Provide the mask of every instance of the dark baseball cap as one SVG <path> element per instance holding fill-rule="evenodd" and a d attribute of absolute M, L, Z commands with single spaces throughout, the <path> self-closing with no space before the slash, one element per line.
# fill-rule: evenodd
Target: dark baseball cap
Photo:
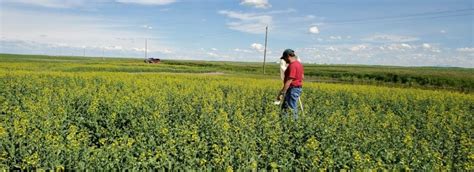
<path fill-rule="evenodd" d="M 285 57 L 289 56 L 296 57 L 294 50 L 290 49 L 288 49 L 284 50 L 284 51 L 281 58 L 279 59 L 283 59 Z"/>

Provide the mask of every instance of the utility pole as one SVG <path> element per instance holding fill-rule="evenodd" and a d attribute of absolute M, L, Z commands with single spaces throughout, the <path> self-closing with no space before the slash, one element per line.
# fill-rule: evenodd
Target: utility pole
<path fill-rule="evenodd" d="M 267 45 L 268 28 L 268 24 L 266 27 L 265 38 L 265 43 L 264 54 L 263 69 L 263 74 L 265 74 L 265 67 L 266 59 Z"/>
<path fill-rule="evenodd" d="M 147 59 L 147 38 L 145 38 L 145 59 Z"/>

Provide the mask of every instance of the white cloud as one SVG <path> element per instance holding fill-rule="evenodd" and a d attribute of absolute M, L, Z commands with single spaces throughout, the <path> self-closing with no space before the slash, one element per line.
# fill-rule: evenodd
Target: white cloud
<path fill-rule="evenodd" d="M 252 45 L 251 43 L 251 48 L 259 52 L 263 52 L 264 50 L 264 46 L 261 44 L 257 43 L 253 43 Z"/>
<path fill-rule="evenodd" d="M 207 55 L 214 57 L 219 57 L 219 55 L 215 53 L 211 52 L 208 52 Z"/>
<path fill-rule="evenodd" d="M 106 50 L 121 50 L 125 49 L 121 46 L 113 45 L 115 46 L 110 46 L 102 47 Z"/>
<path fill-rule="evenodd" d="M 416 45 L 404 43 L 392 43 L 390 44 L 385 44 L 378 47 L 377 46 L 378 50 L 394 53 L 404 53 L 408 52 L 415 53 L 425 53 L 429 52 L 436 53 L 440 53 L 441 51 L 442 50 L 438 47 L 434 45 L 428 43 L 424 43 L 420 45 Z"/>
<path fill-rule="evenodd" d="M 118 56 L 136 56 L 138 51 L 134 48 L 139 48 L 144 47 L 144 38 L 149 38 L 148 45 L 150 52 L 154 49 L 161 49 L 170 48 L 158 41 L 153 39 L 157 37 L 141 31 L 137 28 L 136 30 L 118 29 L 116 28 L 125 28 L 133 26 L 105 18 L 97 17 L 91 17 L 83 15 L 75 15 L 51 12 L 2 9 L 0 16 L 2 23 L 0 35 L 2 36 L 2 40 L 10 43 L 10 48 L 3 48 L 2 51 L 6 52 L 11 50 L 16 53 L 19 47 L 23 47 L 25 52 L 38 52 L 33 49 L 50 49 L 56 47 L 62 47 L 63 53 L 70 50 L 71 54 L 76 49 L 84 49 L 81 47 L 97 47 L 97 53 L 101 54 L 101 50 L 112 51 Z M 48 52 L 54 54 L 58 54 L 58 52 Z M 19 45 L 15 48 L 13 44 Z"/>
<path fill-rule="evenodd" d="M 445 30 L 440 30 L 440 33 L 444 34 L 447 33 Z"/>
<path fill-rule="evenodd" d="M 241 0 L 241 5 L 251 6 L 255 8 L 260 8 L 264 9 L 272 7 L 271 6 L 271 4 L 267 1 L 269 0 Z"/>
<path fill-rule="evenodd" d="M 456 51 L 461 52 L 474 52 L 474 47 L 466 47 L 462 48 L 457 48 Z"/>
<path fill-rule="evenodd" d="M 388 42 L 410 42 L 419 40 L 419 38 L 410 36 L 392 35 L 382 34 L 378 34 L 380 35 L 375 35 L 362 39 L 363 41 L 376 42 L 383 42 L 381 43 Z"/>
<path fill-rule="evenodd" d="M 446 48 L 442 49 L 437 47 L 437 44 L 430 44 L 431 48 L 428 50 L 424 49 L 422 44 L 417 45 L 402 43 L 395 43 L 382 46 L 378 44 L 342 44 L 330 45 L 316 44 L 311 47 L 297 49 L 299 56 L 304 57 L 306 62 L 324 64 L 359 64 L 380 65 L 413 66 L 445 66 L 474 67 L 474 61 L 472 61 L 472 57 L 474 57 L 474 53 L 455 53 L 454 50 Z M 474 47 L 470 47 L 472 48 L 460 49 L 459 50 L 465 51 L 463 50 L 474 52 Z M 388 50 L 389 46 L 392 50 Z M 334 51 L 335 48 L 339 51 Z M 439 52 L 436 51 L 438 48 Z"/>
<path fill-rule="evenodd" d="M 422 46 L 424 49 L 430 49 L 433 47 L 431 45 L 427 43 L 423 43 Z"/>
<path fill-rule="evenodd" d="M 403 48 L 412 49 L 413 47 L 412 46 L 408 44 L 403 43 L 399 45 Z"/>
<path fill-rule="evenodd" d="M 145 52 L 145 48 L 132 48 L 132 50 L 140 52 Z M 148 50 L 147 49 L 147 51 L 148 51 Z"/>
<path fill-rule="evenodd" d="M 356 51 L 360 51 L 368 49 L 368 45 L 362 44 L 358 45 L 357 45 L 350 48 L 350 50 L 355 52 Z"/>
<path fill-rule="evenodd" d="M 116 2 L 130 4 L 147 5 L 167 5 L 176 2 L 176 0 L 116 0 Z"/>
<path fill-rule="evenodd" d="M 289 8 L 285 10 L 276 10 L 265 12 L 262 14 L 272 15 L 277 14 L 281 14 L 290 13 L 297 12 L 297 10 L 293 8 Z"/>
<path fill-rule="evenodd" d="M 167 48 L 160 51 L 160 52 L 165 54 L 169 54 L 176 53 L 170 49 Z"/>
<path fill-rule="evenodd" d="M 404 51 L 416 48 L 410 45 L 405 43 L 400 43 L 402 44 L 391 44 L 383 46 L 380 47 L 383 47 L 379 49 L 384 49 L 392 51 Z"/>
<path fill-rule="evenodd" d="M 237 21 L 228 22 L 227 24 L 229 28 L 235 30 L 243 32 L 257 34 L 264 33 L 265 31 L 265 27 L 272 24 L 272 16 L 263 14 L 247 13 L 224 10 L 222 10 L 218 13 L 225 15 L 230 18 L 234 19 Z"/>
<path fill-rule="evenodd" d="M 329 38 L 333 40 L 340 40 L 343 38 L 340 36 L 330 36 Z"/>
<path fill-rule="evenodd" d="M 309 28 L 309 32 L 313 34 L 319 34 L 320 32 L 319 28 L 317 26 L 313 26 Z"/>
<path fill-rule="evenodd" d="M 439 53 L 442 51 L 437 47 L 427 43 L 423 43 L 421 46 L 422 49 L 427 51 L 436 52 L 434 53 Z"/>
<path fill-rule="evenodd" d="M 142 29 L 143 28 L 150 30 L 154 28 L 153 27 L 148 25 L 142 25 Z"/>
<path fill-rule="evenodd" d="M 234 51 L 237 52 L 250 53 L 254 52 L 253 51 L 245 49 L 243 49 L 235 48 Z"/>
<path fill-rule="evenodd" d="M 338 48 L 336 48 L 332 46 L 328 47 L 324 50 L 333 51 L 338 51 Z"/>
<path fill-rule="evenodd" d="M 215 48 L 211 48 L 212 51 L 217 51 L 219 49 Z"/>
<path fill-rule="evenodd" d="M 49 8 L 70 8 L 84 5 L 85 1 L 86 0 L 2 0 L 2 2 L 9 3 L 25 4 L 28 5 L 44 7 Z"/>
<path fill-rule="evenodd" d="M 317 17 L 313 15 L 308 15 L 304 17 L 309 20 L 314 19 Z"/>

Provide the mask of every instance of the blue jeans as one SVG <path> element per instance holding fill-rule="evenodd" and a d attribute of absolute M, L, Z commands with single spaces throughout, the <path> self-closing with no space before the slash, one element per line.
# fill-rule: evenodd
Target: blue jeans
<path fill-rule="evenodd" d="M 302 92 L 302 88 L 290 87 L 287 91 L 282 105 L 282 109 L 284 113 L 285 116 L 289 115 L 287 113 L 288 108 L 290 108 L 293 114 L 294 119 L 297 119 L 298 117 L 298 100 Z"/>

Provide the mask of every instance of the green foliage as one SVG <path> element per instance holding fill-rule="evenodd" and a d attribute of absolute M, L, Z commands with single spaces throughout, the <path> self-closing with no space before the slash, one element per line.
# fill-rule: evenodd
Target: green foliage
<path fill-rule="evenodd" d="M 0 81 L 1 120 L 0 125 L 0 165 L 6 168 L 38 169 L 203 169 L 299 169 L 306 170 L 317 169 L 443 169 L 473 170 L 473 119 L 474 97 L 470 95 L 440 91 L 425 91 L 421 90 L 327 84 L 306 84 L 304 90 L 305 115 L 295 121 L 280 117 L 278 107 L 271 104 L 280 82 L 273 80 L 227 78 L 220 76 L 186 75 L 163 74 L 159 76 L 151 74 L 95 73 L 19 72 L 3 72 Z"/>
<path fill-rule="evenodd" d="M 339 170 L 350 169 L 457 170 L 474 171 L 474 138 L 473 131 L 474 95 L 440 90 L 433 91 L 408 88 L 393 88 L 373 86 L 314 83 L 305 83 L 302 99 L 305 107 L 304 114 L 297 120 L 282 117 L 278 106 L 272 105 L 282 81 L 273 79 L 252 78 L 224 75 L 161 73 L 112 72 L 108 70 L 87 72 L 91 67 L 116 68 L 138 66 L 136 70 L 159 67 L 118 60 L 110 64 L 100 62 L 98 58 L 79 63 L 47 62 L 27 62 L 23 64 L 12 61 L 0 64 L 0 169 L 38 170 L 42 169 L 61 170 L 115 170 L 119 169 L 140 170 L 150 169 L 167 170 L 250 170 Z M 83 66 L 84 71 L 66 71 Z M 72 58 L 68 60 L 85 60 Z"/>
<path fill-rule="evenodd" d="M 267 75 L 262 75 L 262 63 L 224 62 L 182 61 L 164 59 L 161 64 L 145 64 L 141 59 L 119 58 L 95 58 L 73 57 L 47 56 L 18 55 L 0 54 L 0 70 L 52 71 L 71 72 L 114 72 L 137 73 L 154 73 L 159 72 L 182 73 L 224 73 L 228 75 L 244 76 L 255 78 L 273 78 L 277 79 L 279 76 L 279 65 L 275 63 L 267 63 Z M 305 81 L 352 83 L 374 85 L 382 85 L 394 87 L 412 87 L 428 89 L 442 89 L 453 90 L 468 93 L 474 92 L 474 69 L 470 68 L 440 67 L 411 67 L 348 65 L 327 65 L 305 64 Z"/>

